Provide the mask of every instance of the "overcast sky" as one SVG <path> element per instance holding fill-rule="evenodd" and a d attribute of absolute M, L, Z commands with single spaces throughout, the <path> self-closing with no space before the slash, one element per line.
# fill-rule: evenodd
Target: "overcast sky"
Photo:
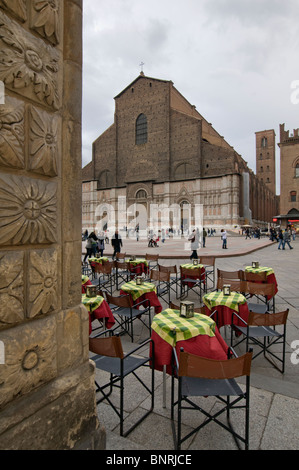
<path fill-rule="evenodd" d="M 114 98 L 141 73 L 139 63 L 144 62 L 143 71 L 146 76 L 171 81 L 178 90 L 207 120 L 244 159 L 255 172 L 255 132 L 267 129 L 275 129 L 277 145 L 279 141 L 279 125 L 285 122 L 285 129 L 291 132 L 299 126 L 299 37 L 298 0 L 195 0 L 151 0 L 147 2 L 140 0 L 83 0 L 83 104 L 82 127 L 82 167 L 92 160 L 91 143 L 113 123 L 115 105 Z M 276 145 L 276 160 L 280 157 L 280 148 Z"/>

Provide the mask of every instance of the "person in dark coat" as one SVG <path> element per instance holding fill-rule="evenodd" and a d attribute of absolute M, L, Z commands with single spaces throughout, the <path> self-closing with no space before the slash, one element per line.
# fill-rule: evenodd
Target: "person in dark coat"
<path fill-rule="evenodd" d="M 116 255 L 116 254 L 121 252 L 121 248 L 123 244 L 122 241 L 122 239 L 119 233 L 118 234 L 118 230 L 116 230 L 111 242 L 114 249 L 114 250 L 112 257 L 113 261 Z"/>

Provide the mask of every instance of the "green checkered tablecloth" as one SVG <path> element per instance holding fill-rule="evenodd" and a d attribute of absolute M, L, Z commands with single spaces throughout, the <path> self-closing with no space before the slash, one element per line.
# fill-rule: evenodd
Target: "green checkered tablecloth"
<path fill-rule="evenodd" d="M 130 260 L 129 258 L 125 260 L 127 261 L 125 262 L 128 262 L 133 265 L 135 266 L 139 264 L 146 264 L 144 265 L 148 266 L 148 261 L 145 259 L 140 259 Z"/>
<path fill-rule="evenodd" d="M 89 311 L 93 311 L 97 309 L 102 303 L 104 300 L 105 299 L 101 296 L 92 297 L 88 297 L 84 294 L 82 294 L 82 302 L 86 307 Z"/>
<path fill-rule="evenodd" d="M 194 265 L 193 263 L 185 263 L 187 264 L 182 264 L 181 267 L 189 269 L 193 269 L 202 268 L 205 266 L 201 264 Z"/>
<path fill-rule="evenodd" d="M 89 258 L 89 262 L 103 263 L 101 262 L 105 261 L 108 261 L 108 258 L 106 257 L 91 257 Z"/>
<path fill-rule="evenodd" d="M 137 285 L 135 280 L 129 282 L 122 285 L 121 287 L 121 291 L 125 292 L 131 295 L 134 302 L 138 299 L 138 298 L 146 293 L 151 292 L 155 292 L 156 294 L 156 288 L 155 284 L 149 282 L 145 282 L 141 285 Z"/>
<path fill-rule="evenodd" d="M 248 266 L 246 267 L 245 268 L 245 272 L 254 273 L 258 274 L 261 273 L 266 272 L 266 275 L 274 274 L 274 270 L 272 268 L 268 267 L 264 267 L 254 268 L 252 266 Z"/>
<path fill-rule="evenodd" d="M 89 279 L 90 278 L 86 275 L 82 275 L 82 284 L 85 284 Z"/>
<path fill-rule="evenodd" d="M 172 346 L 175 346 L 176 342 L 189 339 L 199 335 L 207 335 L 211 337 L 215 337 L 215 323 L 212 319 L 205 315 L 197 313 L 194 313 L 194 317 L 188 318 L 180 317 L 179 310 L 166 309 L 162 312 L 154 316 L 151 328 L 163 339 Z"/>
<path fill-rule="evenodd" d="M 204 295 L 203 300 L 204 304 L 211 310 L 215 307 L 220 306 L 225 306 L 230 308 L 235 311 L 239 312 L 239 305 L 246 304 L 246 298 L 242 294 L 235 292 L 231 292 L 230 296 L 222 294 L 223 292 L 216 291 Z"/>

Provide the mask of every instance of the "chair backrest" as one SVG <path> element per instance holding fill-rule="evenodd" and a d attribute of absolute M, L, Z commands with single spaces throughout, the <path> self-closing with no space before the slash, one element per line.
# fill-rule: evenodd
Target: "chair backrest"
<path fill-rule="evenodd" d="M 236 378 L 244 375 L 249 376 L 251 367 L 252 352 L 249 352 L 240 357 L 223 360 L 216 360 L 198 356 L 182 351 L 180 353 L 178 376 L 182 376 L 215 379 L 227 379 Z"/>
<path fill-rule="evenodd" d="M 202 307 L 198 307 L 194 308 L 194 312 L 198 313 L 205 314 L 205 308 L 204 306 Z M 180 306 L 173 304 L 175 303 L 170 302 L 170 304 L 169 308 L 175 310 L 180 310 Z"/>
<path fill-rule="evenodd" d="M 244 280 L 244 272 L 243 270 L 231 271 L 222 270 L 218 268 L 217 271 L 217 278 L 230 279 L 235 279 Z"/>
<path fill-rule="evenodd" d="M 244 291 L 248 294 L 255 295 L 260 296 L 258 295 L 264 296 L 268 296 L 273 297 L 275 294 L 275 285 L 272 283 L 262 283 L 250 282 L 246 282 L 246 291 Z"/>
<path fill-rule="evenodd" d="M 200 264 L 202 264 L 208 266 L 215 266 L 215 257 L 209 256 L 200 256 L 199 260 Z"/>
<path fill-rule="evenodd" d="M 95 272 L 102 274 L 111 274 L 112 270 L 112 269 L 114 266 L 114 262 L 111 262 L 103 260 L 103 262 L 101 263 L 95 263 L 94 268 L 95 268 Z"/>
<path fill-rule="evenodd" d="M 241 293 L 242 292 L 246 292 L 246 282 L 238 279 L 234 279 L 218 278 L 217 281 L 217 289 L 220 290 L 223 288 L 223 285 L 230 285 L 232 291 Z"/>
<path fill-rule="evenodd" d="M 266 272 L 256 273 L 246 272 L 245 270 L 244 274 L 244 278 L 246 281 L 253 282 L 267 282 L 267 274 Z"/>
<path fill-rule="evenodd" d="M 201 267 L 188 268 L 180 266 L 180 270 L 181 276 L 193 277 L 197 277 L 200 278 L 201 274 Z"/>
<path fill-rule="evenodd" d="M 130 265 L 129 262 L 124 261 L 120 261 L 116 260 L 116 267 L 120 269 L 124 269 L 129 270 Z"/>
<path fill-rule="evenodd" d="M 108 303 L 111 304 L 115 305 L 119 307 L 129 308 L 132 307 L 133 303 L 131 298 L 132 297 L 128 295 L 118 296 L 113 296 L 109 294 L 106 291 L 106 298 Z"/>
<path fill-rule="evenodd" d="M 150 275 L 150 279 L 154 281 L 165 282 L 169 282 L 170 280 L 170 273 L 168 272 L 164 272 L 156 270 L 151 270 Z"/>
<path fill-rule="evenodd" d="M 248 318 L 248 325 L 253 326 L 272 326 L 285 325 L 287 321 L 289 310 L 289 309 L 286 310 L 281 312 L 261 314 L 253 312 L 250 312 Z"/>
<path fill-rule="evenodd" d="M 97 354 L 110 357 L 117 357 L 122 359 L 124 356 L 121 340 L 118 336 L 109 336 L 111 337 L 93 338 L 89 338 L 89 350 L 94 353 Z"/>
<path fill-rule="evenodd" d="M 120 259 L 124 259 L 126 257 L 126 253 L 116 253 L 116 261 Z"/>
<path fill-rule="evenodd" d="M 159 271 L 164 272 L 174 273 L 177 274 L 177 267 L 176 265 L 170 266 L 163 266 L 159 264 L 158 263 L 158 267 Z"/>
<path fill-rule="evenodd" d="M 159 255 L 150 254 L 146 254 L 145 257 L 146 260 L 157 261 L 159 257 Z"/>

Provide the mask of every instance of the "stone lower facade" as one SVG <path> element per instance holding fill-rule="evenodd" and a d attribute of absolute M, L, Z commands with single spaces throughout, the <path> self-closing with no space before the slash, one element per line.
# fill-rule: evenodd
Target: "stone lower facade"
<path fill-rule="evenodd" d="M 3 86 L 4 98 L 0 105 L 0 372 L 0 450 L 58 450 L 82 448 L 105 449 L 105 432 L 98 420 L 96 407 L 93 364 L 89 361 L 88 332 L 88 313 L 81 303 L 81 160 L 82 44 L 82 0 L 55 0 L 48 2 L 25 0 L 0 0 L 0 82 Z"/>

